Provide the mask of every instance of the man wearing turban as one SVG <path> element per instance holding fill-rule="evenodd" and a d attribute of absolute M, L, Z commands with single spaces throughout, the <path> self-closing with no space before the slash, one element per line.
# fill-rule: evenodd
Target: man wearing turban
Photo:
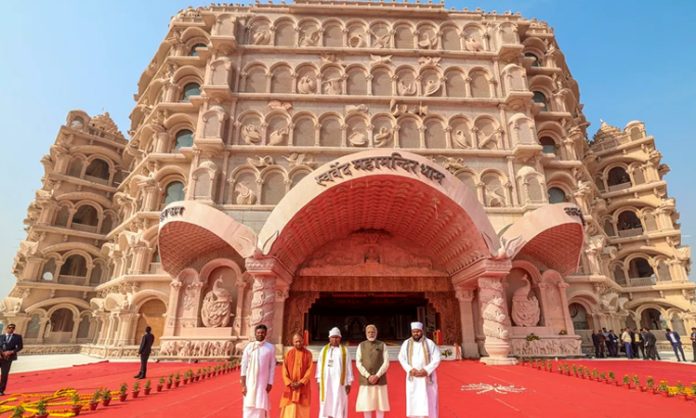
<path fill-rule="evenodd" d="M 406 373 L 406 415 L 410 418 L 419 418 L 423 417 L 438 418 L 438 389 L 436 371 L 441 359 L 439 347 L 431 340 L 423 335 L 423 324 L 419 322 L 412 322 L 411 327 L 411 337 L 403 343 L 399 354 L 399 361 Z"/>

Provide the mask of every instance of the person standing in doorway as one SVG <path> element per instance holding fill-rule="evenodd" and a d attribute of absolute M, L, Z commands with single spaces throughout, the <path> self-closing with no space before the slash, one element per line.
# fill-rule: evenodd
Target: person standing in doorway
<path fill-rule="evenodd" d="M 17 360 L 17 353 L 23 349 L 23 340 L 21 334 L 15 334 L 14 331 L 16 327 L 15 324 L 9 324 L 6 328 L 6 333 L 0 337 L 0 344 L 1 348 L 0 359 L 0 369 L 1 373 L 0 378 L 0 395 L 4 395 L 7 385 L 11 365 L 13 361 Z"/>
<path fill-rule="evenodd" d="M 138 353 L 140 357 L 141 364 L 139 373 L 133 377 L 140 379 L 146 378 L 147 368 L 147 364 L 151 351 L 152 347 L 154 343 L 154 336 L 151 332 L 152 330 L 150 326 L 146 326 L 145 333 L 142 337 Z"/>

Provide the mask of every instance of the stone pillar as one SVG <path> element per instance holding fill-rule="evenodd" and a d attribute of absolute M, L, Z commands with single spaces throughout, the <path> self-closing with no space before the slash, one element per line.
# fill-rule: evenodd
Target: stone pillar
<path fill-rule="evenodd" d="M 565 328 L 568 335 L 572 335 L 575 334 L 574 326 L 569 311 L 569 306 L 567 297 L 566 290 L 569 286 L 569 284 L 563 281 L 558 283 L 558 291 L 560 295 L 562 306 L 564 307 L 563 312 L 564 319 L 565 323 Z"/>
<path fill-rule="evenodd" d="M 251 328 L 261 324 L 268 326 L 268 335 L 273 335 L 274 314 L 275 302 L 275 287 L 276 277 L 271 274 L 259 274 L 251 273 L 253 278 L 251 309 Z"/>
<path fill-rule="evenodd" d="M 168 310 L 167 309 L 166 319 L 163 332 L 163 336 L 172 336 L 176 327 L 178 306 L 182 284 L 182 283 L 178 278 L 174 278 L 170 284 L 171 289 L 169 293 Z"/>
<path fill-rule="evenodd" d="M 510 325 L 509 312 L 506 302 L 506 298 L 502 281 L 504 277 L 497 275 L 488 275 L 485 273 L 478 278 L 479 294 L 479 301 L 485 339 L 484 346 L 489 357 L 484 357 L 480 360 L 486 364 L 497 365 L 516 364 L 516 359 L 507 356 L 511 352 L 510 333 Z"/>
<path fill-rule="evenodd" d="M 119 327 L 117 331 L 117 337 L 115 338 L 114 345 L 122 346 L 127 345 L 132 345 L 131 339 L 131 335 L 133 331 L 133 325 L 137 320 L 140 314 L 128 312 L 124 312 L 119 314 L 120 322 Z"/>
<path fill-rule="evenodd" d="M 462 349 L 462 354 L 464 358 L 479 358 L 480 354 L 478 348 L 475 338 L 475 327 L 472 302 L 474 298 L 474 289 L 456 288 L 456 297 L 459 303 L 460 319 L 462 331 L 462 339 L 461 343 Z"/>
<path fill-rule="evenodd" d="M 244 297 L 246 286 L 246 282 L 241 278 L 239 278 L 236 283 L 237 291 L 237 298 L 235 310 L 235 314 L 233 322 L 233 331 L 235 335 L 241 335 L 242 327 L 242 317 L 244 302 Z"/>
<path fill-rule="evenodd" d="M 44 338 L 46 331 L 47 324 L 48 325 L 50 325 L 50 318 L 43 318 L 41 321 L 39 331 L 37 338 L 37 344 L 41 344 L 44 342 Z"/>

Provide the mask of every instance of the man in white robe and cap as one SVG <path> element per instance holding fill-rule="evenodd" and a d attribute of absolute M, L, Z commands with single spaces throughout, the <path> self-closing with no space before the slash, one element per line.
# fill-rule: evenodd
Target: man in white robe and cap
<path fill-rule="evenodd" d="M 268 392 L 270 392 L 274 378 L 275 367 L 276 363 L 274 346 L 266 341 L 267 327 L 262 324 L 256 326 L 255 331 L 255 341 L 247 345 L 243 352 L 240 369 L 241 381 L 243 400 L 243 418 L 268 418 L 270 409 Z"/>
<path fill-rule="evenodd" d="M 319 384 L 320 409 L 319 418 L 347 418 L 347 413 L 348 397 L 353 379 L 351 360 L 350 355 L 345 346 L 341 344 L 341 333 L 339 329 L 335 327 L 330 330 L 329 337 L 329 343 L 321 349 L 318 359 L 316 377 Z"/>
<path fill-rule="evenodd" d="M 399 354 L 399 361 L 407 375 L 406 382 L 406 415 L 410 418 L 438 418 L 438 390 L 436 370 L 441 360 L 439 347 L 431 340 L 423 335 L 423 324 L 419 322 L 412 322 L 411 327 L 412 337 L 403 343 Z"/>

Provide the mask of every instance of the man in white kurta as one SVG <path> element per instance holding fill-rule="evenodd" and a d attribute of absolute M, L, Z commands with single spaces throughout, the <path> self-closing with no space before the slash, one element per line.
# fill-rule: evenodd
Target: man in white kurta
<path fill-rule="evenodd" d="M 243 418 L 268 418 L 270 409 L 268 392 L 270 392 L 274 378 L 275 366 L 276 362 L 275 355 L 275 349 L 273 345 L 265 341 L 267 332 L 266 326 L 262 324 L 256 327 L 255 332 L 255 337 L 256 341 L 249 343 L 244 349 L 241 362 L 241 380 L 243 399 Z"/>
<path fill-rule="evenodd" d="M 411 323 L 412 337 L 403 343 L 399 354 L 399 361 L 406 373 L 406 415 L 410 418 L 418 418 L 422 417 L 433 418 L 438 418 L 438 391 L 436 369 L 439 365 L 441 360 L 439 347 L 431 340 L 423 336 L 423 324 L 419 322 Z"/>
<path fill-rule="evenodd" d="M 360 374 L 359 379 L 360 385 L 356 403 L 356 412 L 363 412 L 365 418 L 372 418 L 374 412 L 376 418 L 384 418 L 384 412 L 390 411 L 386 374 L 389 367 L 389 356 L 386 344 L 384 342 L 377 340 L 378 331 L 375 325 L 370 324 L 366 328 L 366 334 L 367 340 L 358 345 L 356 352 L 356 366 Z"/>
<path fill-rule="evenodd" d="M 345 346 L 341 345 L 341 334 L 339 329 L 335 327 L 329 332 L 329 344 L 323 347 L 319 355 L 318 360 L 316 377 L 319 384 L 320 406 L 319 418 L 347 418 L 347 414 L 348 396 L 353 378 L 350 356 Z"/>

